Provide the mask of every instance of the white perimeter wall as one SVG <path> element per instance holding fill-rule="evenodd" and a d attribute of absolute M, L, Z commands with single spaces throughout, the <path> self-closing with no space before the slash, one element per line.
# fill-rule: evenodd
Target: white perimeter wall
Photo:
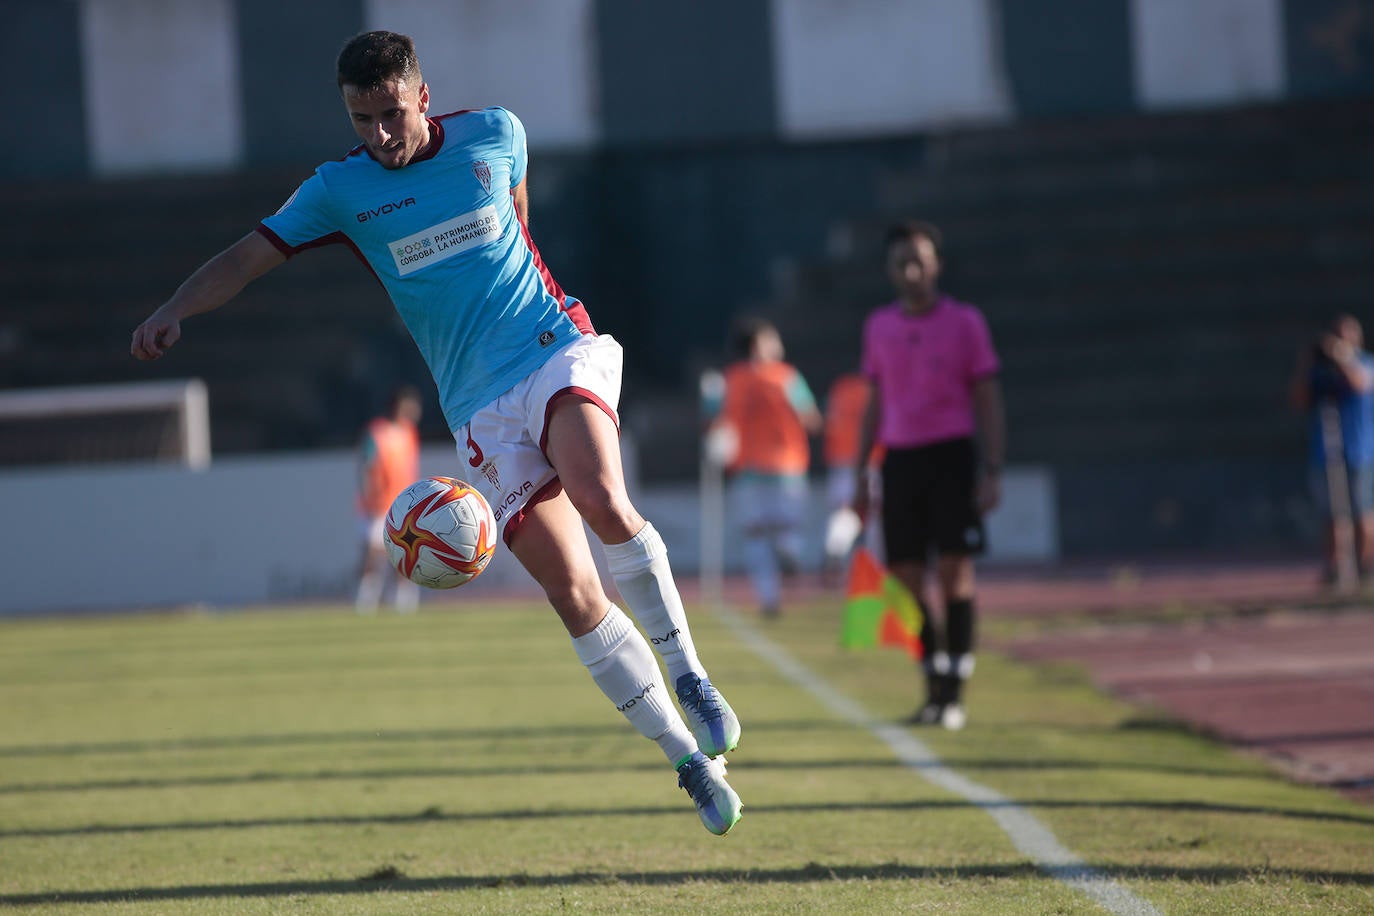
<path fill-rule="evenodd" d="M 14 470 L 0 473 L 0 506 L 4 506 L 4 524 L 0 524 L 0 615 L 50 610 L 116 609 L 203 604 L 218 606 L 323 598 L 333 600 L 350 594 L 359 550 L 357 520 L 353 512 L 354 456 L 348 451 L 304 454 L 222 458 L 202 472 L 164 465 L 111 466 L 45 470 Z M 1032 468 L 1010 468 L 1004 482 L 1004 504 L 989 520 L 990 560 L 1052 560 L 1058 553 L 1054 484 L 1050 473 Z M 700 507 L 694 485 L 637 492 L 636 504 L 662 534 L 679 575 L 696 575 L 700 544 Z M 539 593 L 504 546 L 481 577 L 451 595 L 453 601 L 498 590 L 527 589 L 535 597 Z M 426 449 L 421 470 L 429 476 L 455 473 L 454 451 L 440 446 Z M 811 527 L 811 563 L 817 562 L 824 515 L 822 489 L 818 483 Z M 727 549 L 729 571 L 738 571 L 737 550 Z"/>
<path fill-rule="evenodd" d="M 1285 68 L 1281 0 L 1132 0 L 1131 9 L 1136 91 L 1143 108 L 1158 109 L 1273 100 L 1283 96 Z"/>
<path fill-rule="evenodd" d="M 1013 109 L 1000 64 L 999 35 L 987 0 L 904 0 L 777 0 L 773 3 L 774 61 L 781 134 L 792 139 L 894 133 L 955 122 L 983 121 L 1010 118 Z"/>
<path fill-rule="evenodd" d="M 999 2 L 990 0 L 771 0 L 772 68 L 780 137 L 801 140 L 879 136 L 964 124 L 1009 121 L 1016 113 L 1003 64 Z M 236 0 L 79 0 L 87 150 L 95 173 L 112 176 L 233 169 L 244 160 L 244 132 Z M 592 149 L 600 140 L 597 16 L 593 0 L 365 0 L 365 25 L 402 30 L 415 36 L 437 112 L 501 104 L 516 112 L 526 124 L 534 148 Z M 1283 97 L 1285 90 L 1283 0 L 1130 0 L 1132 57 L 1137 98 L 1143 109 L 1163 109 L 1249 102 Z"/>
<path fill-rule="evenodd" d="M 161 171 L 215 171 L 233 167 L 242 157 L 242 126 L 237 53 L 237 25 L 233 0 L 87 0 L 80 5 L 85 108 L 92 166 L 99 174 L 118 175 Z"/>
<path fill-rule="evenodd" d="M 519 115 L 535 147 L 585 147 L 597 141 L 595 106 L 596 42 L 592 0 L 523 0 L 519 3 L 466 0 L 436 3 L 431 0 L 369 0 L 366 6 L 367 28 L 393 30 L 412 35 L 432 98 L 432 113 L 500 105 Z"/>

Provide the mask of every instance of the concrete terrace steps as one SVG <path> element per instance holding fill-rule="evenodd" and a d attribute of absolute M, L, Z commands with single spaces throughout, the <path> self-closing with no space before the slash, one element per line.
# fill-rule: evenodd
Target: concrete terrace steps
<path fill-rule="evenodd" d="M 986 293 L 1050 285 L 1071 288 L 1093 282 L 1110 281 L 1127 290 L 1141 278 L 1247 276 L 1248 269 L 1293 269 L 1279 262 L 1309 263 L 1327 268 L 1367 267 L 1374 262 L 1374 223 L 1353 215 L 1348 220 L 1296 220 L 1243 221 L 1186 232 L 1166 232 L 1143 228 L 1064 237 L 1049 220 L 1018 237 L 1008 232 L 991 241 L 965 246 L 962 237 L 948 237 L 949 269 L 965 272 L 964 287 L 974 284 Z M 838 285 L 824 276 L 851 273 L 870 275 L 883 269 L 877 256 L 804 265 L 799 289 L 815 284 Z"/>
<path fill-rule="evenodd" d="M 193 319 L 178 350 L 155 365 L 139 364 L 128 355 L 130 331 L 194 269 L 277 208 L 309 170 L 294 174 L 254 174 L 81 183 L 38 183 L 4 188 L 32 216 L 32 231 L 0 256 L 0 268 L 6 277 L 1 339 L 10 346 L 0 361 L 0 387 L 85 384 L 196 376 L 206 380 L 211 400 L 212 440 L 217 451 L 349 444 L 372 405 L 373 392 L 358 379 L 384 362 L 381 372 L 394 371 L 390 341 L 406 338 L 383 291 L 346 247 L 332 246 L 290 262 L 250 287 L 225 309 Z M 92 240 L 78 266 L 69 262 L 60 247 L 44 246 L 42 238 L 71 233 L 75 226 Z M 362 351 L 379 346 L 380 356 Z"/>
<path fill-rule="evenodd" d="M 1175 237 L 1194 238 L 1243 227 L 1294 223 L 1315 227 L 1367 227 L 1369 214 L 1374 208 L 1374 182 L 1349 179 L 1304 186 L 1285 183 L 1246 187 L 1211 184 L 1183 193 L 1150 193 L 1127 205 L 1115 198 L 1096 199 L 1080 205 L 1056 204 L 1052 210 L 1014 206 L 990 212 L 974 212 L 952 207 L 946 212 L 913 211 L 938 221 L 946 238 L 962 256 L 968 257 L 1027 239 L 1047 236 L 1064 245 L 1140 236 L 1152 232 Z M 854 254 L 876 257 L 888 226 L 909 212 L 893 209 L 848 220 L 838 234 L 842 248 Z"/>
<path fill-rule="evenodd" d="M 956 208 L 969 212 L 983 211 L 1012 202 L 1055 201 L 1058 206 L 1082 206 L 1109 199 L 1142 199 L 1154 194 L 1182 192 L 1218 187 L 1237 189 L 1283 183 L 1301 187 L 1334 181 L 1367 179 L 1371 138 L 1358 136 L 1314 147 L 1297 138 L 1270 148 L 1225 149 L 1210 144 L 1164 156 L 1135 152 L 1079 162 L 1033 160 L 998 169 L 979 169 L 976 164 L 957 161 L 916 171 L 886 173 L 879 181 L 880 199 L 895 210 Z"/>
<path fill-rule="evenodd" d="M 1286 227 L 1268 226 L 1217 234 L 1206 240 L 1173 239 L 1156 236 L 1075 248 L 1029 241 L 1023 246 L 1009 245 L 1002 256 L 970 259 L 954 255 L 947 264 L 944 284 L 967 298 L 983 302 L 1057 299 L 1066 302 L 1139 295 L 1143 291 L 1162 296 L 1186 296 L 1201 291 L 1224 293 L 1227 289 L 1251 286 L 1257 277 L 1272 277 L 1274 282 L 1287 283 L 1300 276 L 1324 278 L 1308 289 L 1324 286 L 1326 276 L 1366 283 L 1374 266 L 1374 227 L 1324 230 L 1319 237 Z M 842 289 L 854 280 L 840 276 L 829 281 L 832 287 Z M 842 274 L 853 270 L 848 264 L 834 267 Z"/>
<path fill-rule="evenodd" d="M 1138 152 L 1162 153 L 1178 149 L 1193 150 L 1200 145 L 1236 150 L 1250 149 L 1297 137 L 1314 145 L 1340 140 L 1353 134 L 1374 134 L 1374 99 L 1357 98 L 1260 105 L 1224 110 L 1205 110 L 1114 116 L 1046 119 L 1009 126 L 959 130 L 935 136 L 929 140 L 929 157 L 936 162 L 955 161 L 989 167 L 1048 157 L 1065 162 L 1096 161 L 1110 154 Z"/>
<path fill-rule="evenodd" d="M 782 326 L 789 354 L 818 390 L 858 361 L 860 318 L 892 296 L 881 268 L 881 234 L 894 218 L 915 216 L 939 223 L 949 243 L 945 287 L 984 308 L 1003 359 L 1011 430 L 1017 460 L 1142 460 L 1218 456 L 1299 456 L 1302 420 L 1285 406 L 1286 387 L 1295 352 L 1320 322 L 1337 311 L 1366 309 L 1374 292 L 1374 101 L 1236 111 L 1056 122 L 953 133 L 930 138 L 924 166 L 877 175 L 879 207 L 836 221 L 831 257 L 792 266 L 770 309 Z"/>

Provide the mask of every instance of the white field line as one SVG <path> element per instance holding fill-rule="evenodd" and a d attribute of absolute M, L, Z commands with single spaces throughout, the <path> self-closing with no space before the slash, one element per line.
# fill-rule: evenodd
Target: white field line
<path fill-rule="evenodd" d="M 986 811 L 996 821 L 1018 850 L 1052 877 L 1090 897 L 1111 913 L 1127 916 L 1160 916 L 1158 909 L 1094 869 L 1060 843 L 1053 833 L 1024 808 L 992 789 L 968 779 L 941 762 L 928 746 L 905 729 L 879 720 L 802 665 L 734 613 L 721 608 L 720 616 L 749 649 L 772 665 L 790 681 L 812 694 L 828 709 L 857 726 L 867 729 L 891 748 L 899 761 L 932 783 Z"/>

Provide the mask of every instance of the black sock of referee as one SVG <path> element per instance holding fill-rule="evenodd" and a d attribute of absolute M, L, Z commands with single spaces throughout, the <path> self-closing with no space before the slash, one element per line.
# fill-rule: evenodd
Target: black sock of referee
<path fill-rule="evenodd" d="M 937 671 L 938 657 L 946 656 L 939 648 L 940 639 L 938 629 L 927 613 L 923 618 L 918 636 L 922 649 L 922 660 L 920 666 L 925 676 L 926 690 L 926 704 L 944 704 L 946 665 L 940 665 Z"/>
<path fill-rule="evenodd" d="M 947 690 L 948 702 L 960 702 L 963 684 L 972 671 L 973 663 L 974 623 L 974 599 L 952 599 L 946 603 L 946 629 L 950 668 L 947 678 Z"/>

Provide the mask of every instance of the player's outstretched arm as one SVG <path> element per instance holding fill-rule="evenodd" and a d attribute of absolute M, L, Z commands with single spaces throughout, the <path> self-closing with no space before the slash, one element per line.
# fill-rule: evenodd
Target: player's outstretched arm
<path fill-rule="evenodd" d="M 185 318 L 213 310 L 225 304 L 249 283 L 285 261 L 285 256 L 265 238 L 255 231 L 250 233 L 197 269 L 177 290 L 172 297 L 134 330 L 131 345 L 131 355 L 142 360 L 156 360 L 180 339 L 180 322 Z"/>

